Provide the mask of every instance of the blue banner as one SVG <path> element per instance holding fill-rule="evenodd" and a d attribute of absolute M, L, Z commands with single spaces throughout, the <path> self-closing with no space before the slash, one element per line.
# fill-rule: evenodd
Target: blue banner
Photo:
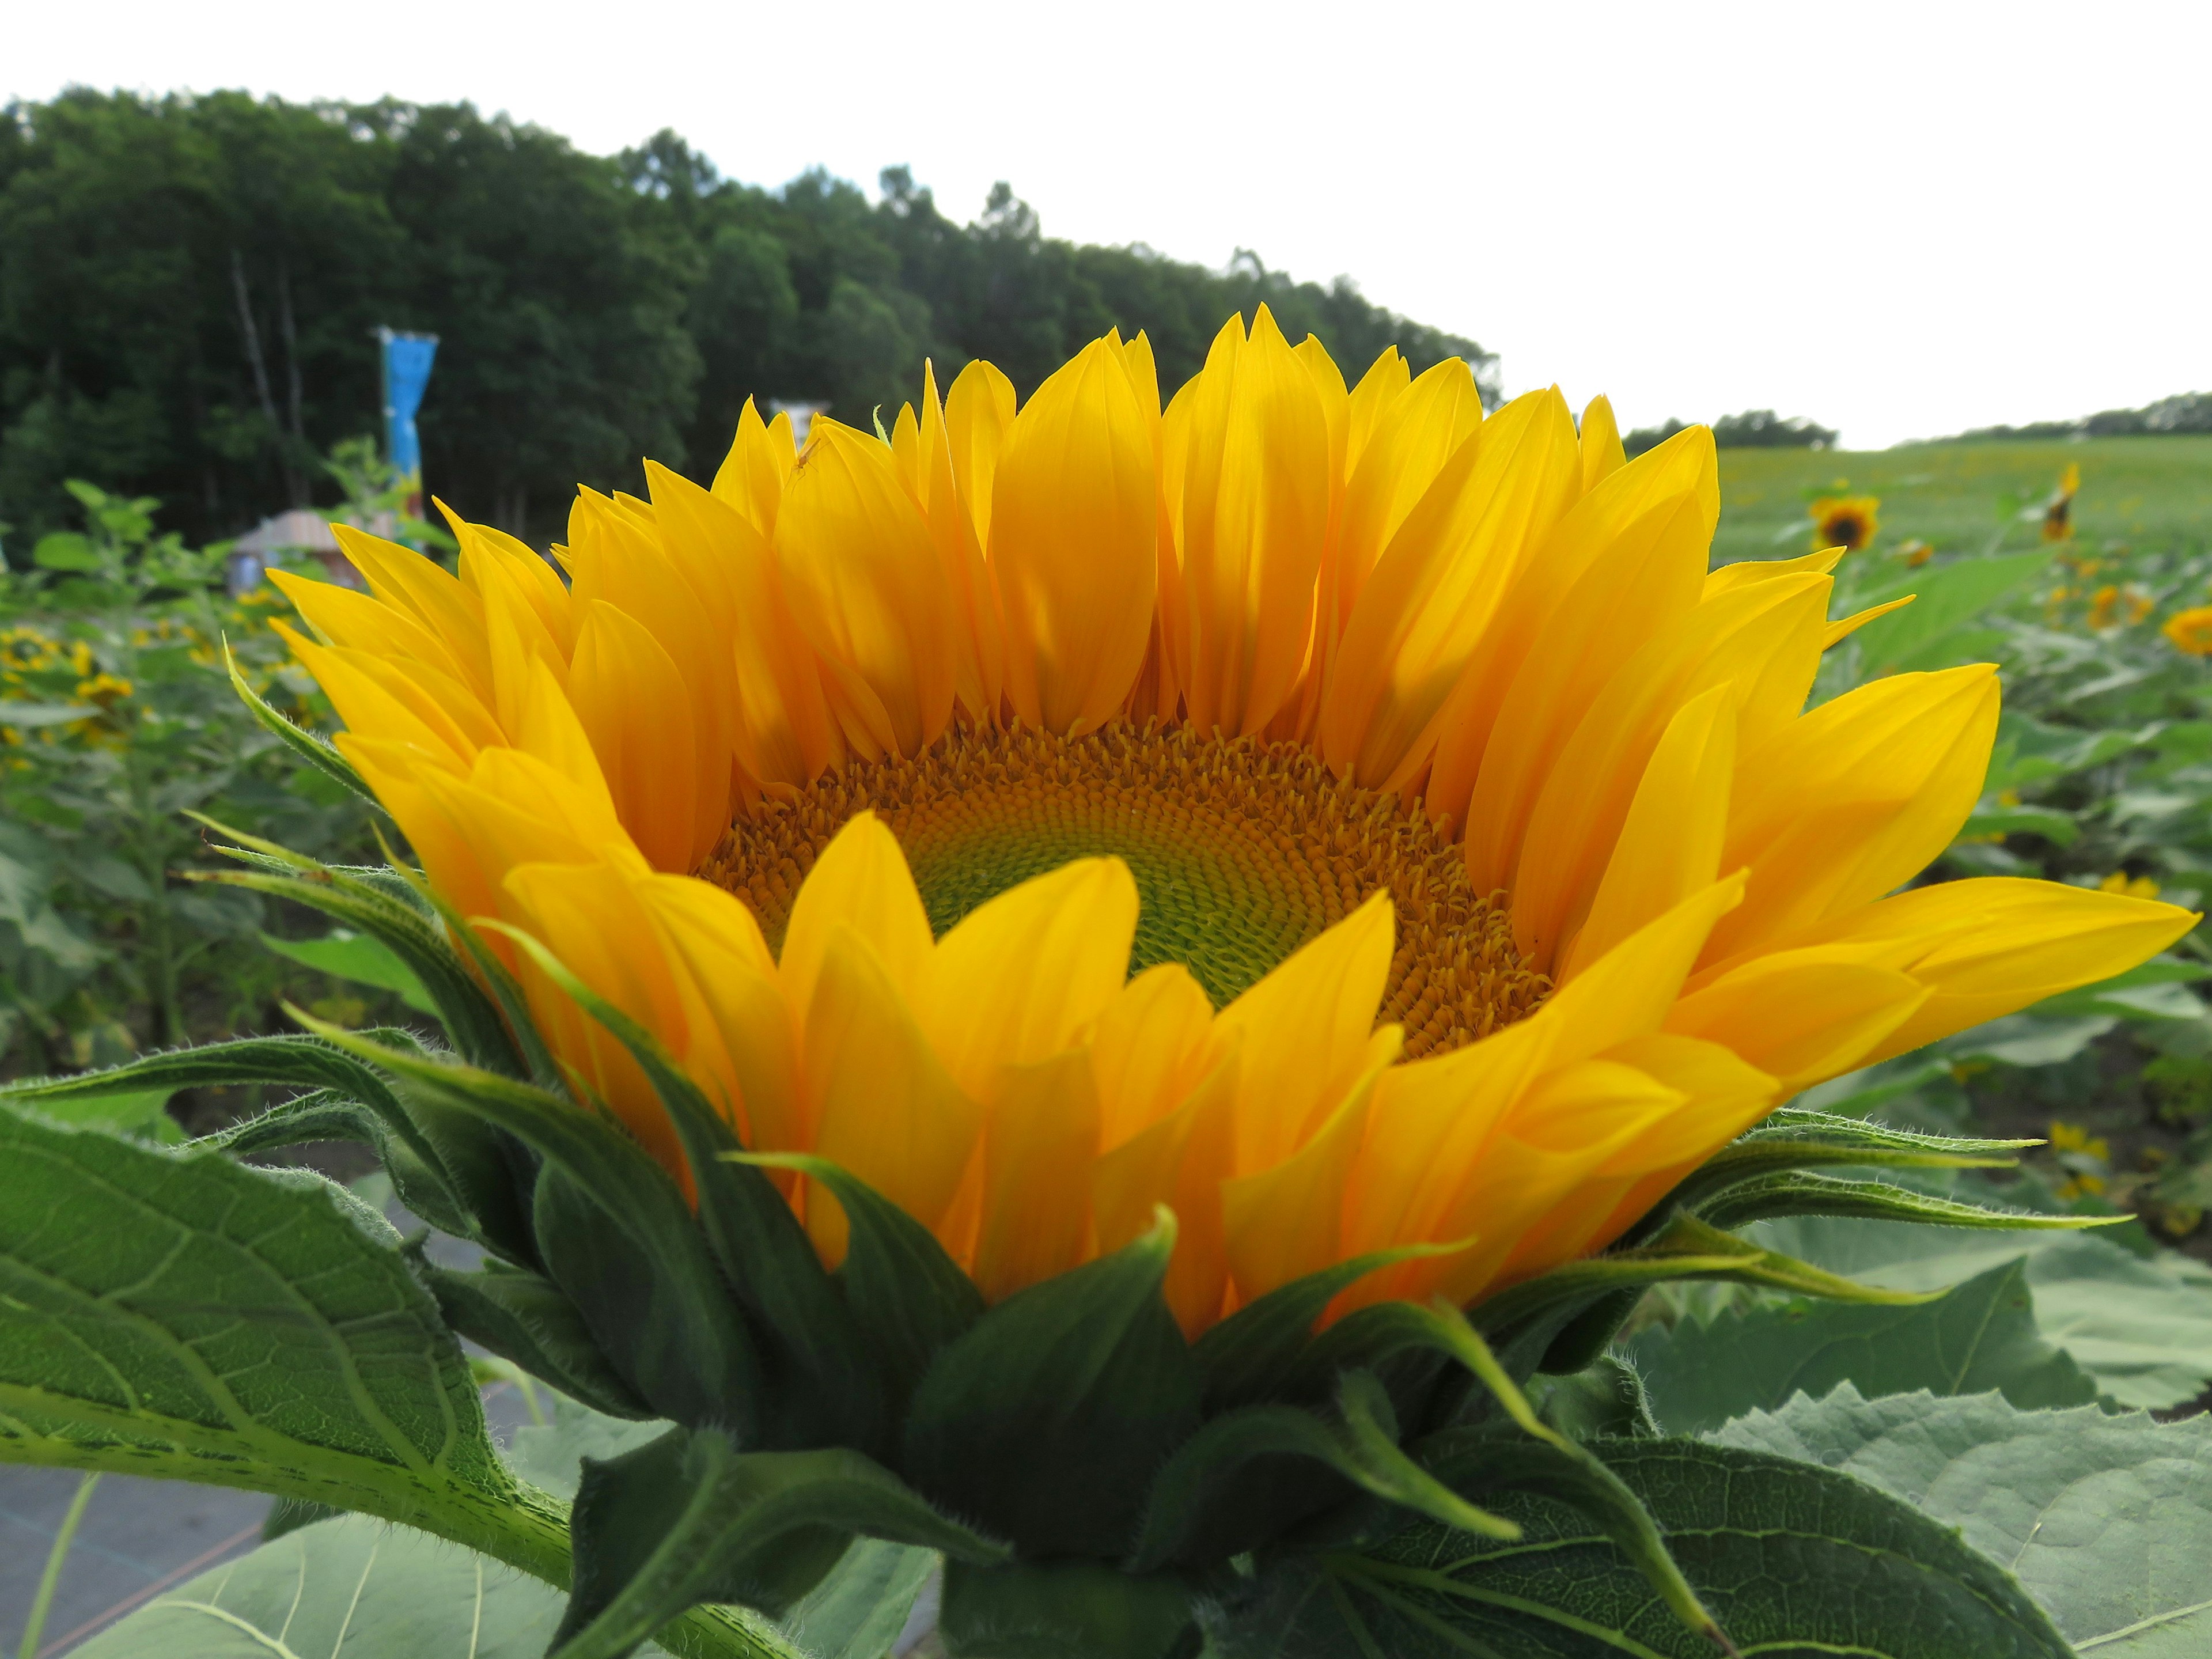
<path fill-rule="evenodd" d="M 421 498 L 421 449 L 415 416 L 421 405 L 438 345 L 438 336 L 394 331 L 387 328 L 380 330 L 386 449 L 389 462 L 409 481 L 410 512 L 419 516 Z"/>

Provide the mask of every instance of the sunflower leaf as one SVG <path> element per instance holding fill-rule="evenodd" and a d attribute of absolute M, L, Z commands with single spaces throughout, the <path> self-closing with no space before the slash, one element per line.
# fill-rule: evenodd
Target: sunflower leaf
<path fill-rule="evenodd" d="M 703 1602 L 736 1602 L 777 1614 L 796 1602 L 835 1566 L 856 1534 L 940 1551 L 958 1559 L 993 1564 L 1008 1558 L 1005 1547 L 945 1518 L 881 1466 L 848 1449 L 744 1454 L 726 1431 L 680 1428 L 605 1462 L 586 1458 L 572 1519 L 576 1566 L 570 1602 L 551 1650 L 552 1659 L 623 1659 L 675 1614 Z"/>
<path fill-rule="evenodd" d="M 1724 1148 L 1678 1185 L 1659 1207 L 1662 1213 L 1669 1206 L 1697 1212 L 1716 1195 L 1747 1182 L 1792 1170 L 1839 1167 L 1950 1169 L 2009 1169 L 2018 1163 L 2009 1153 L 1847 1143 L 1826 1139 L 1768 1137 L 1739 1141 Z"/>
<path fill-rule="evenodd" d="M 1648 1513 L 1711 1614 L 1745 1653 L 1849 1653 L 1879 1659 L 1973 1654 L 1978 1659 L 2069 1659 L 2068 1645 L 2016 1582 L 1943 1524 L 1850 1477 L 1771 1455 L 1680 1440 L 1597 1441 L 1587 1448 Z M 1365 1549 L 1281 1559 L 1253 1583 L 1247 1595 L 1207 1609 L 1209 1648 L 1226 1659 L 1337 1659 L 1350 1656 L 1641 1654 L 1648 1659 L 1714 1659 L 1715 1644 L 1678 1622 L 1608 1534 L 1534 1479 L 1497 1495 L 1495 1506 L 1524 1529 L 1518 1543 L 1494 1542 L 1423 1520 Z"/>
<path fill-rule="evenodd" d="M 945 1505 L 1013 1539 L 1028 1555 L 1119 1556 L 1135 1535 L 1153 1471 L 1198 1427 L 1201 1379 L 1161 1290 L 1176 1236 L 1173 1216 L 1161 1209 L 1154 1230 L 1115 1253 L 1013 1292 L 939 1353 L 915 1394 L 907 1419 L 903 1464 L 921 1489 Z"/>
<path fill-rule="evenodd" d="M 1698 1432 L 1750 1410 L 1777 1408 L 1798 1390 L 1820 1395 L 1847 1379 L 1869 1397 L 1929 1389 L 1942 1395 L 1976 1393 L 1995 1387 L 2022 1407 L 2081 1405 L 2097 1398 L 2096 1384 L 2037 1331 L 2032 1292 L 2018 1261 L 1998 1267 L 1917 1307 L 1848 1307 L 1801 1301 L 1721 1316 L 1706 1325 L 1692 1319 L 1644 1328 L 1623 1346 L 1644 1378 L 1655 1418 L 1670 1433 Z"/>
<path fill-rule="evenodd" d="M 2080 1650 L 2124 1653 L 2135 1659 L 2185 1659 L 2212 1644 L 2212 1419 L 2201 1414 L 2164 1425 L 2141 1413 L 2114 1416 L 2089 1406 L 2061 1411 L 2022 1411 L 1995 1393 L 1950 1399 L 1923 1392 L 1868 1401 L 1847 1382 L 1818 1401 L 1800 1395 L 1774 1413 L 1756 1412 L 1712 1431 L 1713 1443 L 1801 1459 L 1858 1477 L 1961 1529 L 1967 1542 L 2011 1569 Z"/>

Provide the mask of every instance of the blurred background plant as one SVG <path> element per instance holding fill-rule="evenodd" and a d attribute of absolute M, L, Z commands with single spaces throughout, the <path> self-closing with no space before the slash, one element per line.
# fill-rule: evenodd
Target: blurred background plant
<path fill-rule="evenodd" d="M 329 724 L 328 708 L 267 624 L 289 609 L 274 586 L 257 584 L 234 599 L 225 593 L 226 543 L 194 549 L 155 525 L 158 503 L 70 482 L 83 526 L 40 537 L 26 571 L 0 573 L 0 1077 L 112 1065 L 139 1049 L 277 1026 L 280 997 L 312 1004 L 355 1024 L 401 994 L 358 981 L 383 970 L 360 943 L 288 939 L 301 925 L 243 890 L 194 884 L 191 875 L 210 866 L 190 812 L 246 825 L 327 860 L 374 856 L 367 811 L 346 791 L 295 763 L 246 711 L 222 669 L 225 641 L 246 680 L 278 708 L 309 724 Z M 333 465 L 349 494 L 346 517 L 389 511 L 392 483 L 369 447 L 345 446 Z M 104 1115 L 160 1128 L 161 1097 L 120 1103 Z M 302 574 L 330 574 L 311 559 Z"/>

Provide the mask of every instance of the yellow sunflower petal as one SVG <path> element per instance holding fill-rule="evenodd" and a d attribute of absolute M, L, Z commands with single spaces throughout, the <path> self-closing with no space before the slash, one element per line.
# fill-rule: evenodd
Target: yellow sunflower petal
<path fill-rule="evenodd" d="M 1060 733 L 1091 730 L 1111 716 L 1127 696 L 1149 647 L 1158 573 L 1156 468 L 1148 418 L 1112 342 L 1100 339 L 1046 380 L 1012 423 L 995 471 L 988 551 L 1003 609 L 1006 647 L 1006 695 L 1021 718 Z"/>
<path fill-rule="evenodd" d="M 740 412 L 735 437 L 713 481 L 712 494 L 744 516 L 754 530 L 765 538 L 772 535 L 783 490 L 796 459 L 789 416 L 778 412 L 772 423 L 763 424 L 751 398 L 748 397 Z"/>
<path fill-rule="evenodd" d="M 1817 630 L 1828 584 L 1826 579 L 1808 577 L 1760 585 L 1696 608 L 1650 641 L 1612 677 L 1550 763 L 1543 787 L 1525 817 L 1511 884 L 1516 936 L 1540 964 L 1551 963 L 1583 896 L 1598 882 L 1618 839 L 1638 782 L 1662 734 L 1682 705 L 1716 685 L 1741 681 L 1739 742 L 1748 744 L 1749 706 L 1759 696 L 1776 655 L 1789 651 L 1808 627 Z M 1492 809 L 1480 784 L 1470 812 L 1473 822 Z M 1805 641 L 1817 658 L 1817 631 Z"/>
<path fill-rule="evenodd" d="M 1099 1015 L 1091 1048 L 1102 1109 L 1102 1146 L 1116 1147 L 1176 1110 L 1214 1062 L 1210 1050 L 1214 1011 L 1203 989 L 1182 964 L 1170 962 L 1153 967 L 1131 978 Z M 1151 1198 L 1133 1212 L 1136 1236 L 1151 1225 Z"/>
<path fill-rule="evenodd" d="M 460 666 L 461 677 L 488 704 L 492 702 L 490 666 L 484 639 L 481 599 L 458 579 L 421 554 L 341 523 L 331 526 L 343 552 L 368 580 L 376 597 L 396 608 L 407 611 L 435 635 Z"/>
<path fill-rule="evenodd" d="M 1394 949 L 1396 918 L 1388 890 L 1374 895 L 1351 915 L 1294 953 L 1223 1010 L 1215 1024 L 1218 1039 L 1241 1042 L 1245 1060 L 1237 1121 L 1235 1168 L 1243 1173 L 1272 1168 L 1308 1139 L 1327 1114 L 1336 1108 L 1363 1065 Z"/>
<path fill-rule="evenodd" d="M 946 392 L 945 412 L 946 432 L 956 484 L 973 518 L 979 545 L 989 548 L 996 469 L 1018 410 L 1015 390 L 1006 375 L 988 362 L 976 358 L 960 372 Z"/>
<path fill-rule="evenodd" d="M 877 951 L 850 926 L 840 924 L 819 953 L 805 1017 L 801 1058 L 812 1107 L 816 1152 L 848 1170 L 926 1225 L 934 1226 L 945 1217 L 974 1151 L 983 1114 L 945 1072 Z M 847 1235 L 843 1213 L 818 1189 L 809 1193 L 806 1221 L 817 1250 L 832 1266 L 842 1259 Z"/>
<path fill-rule="evenodd" d="M 653 866 L 664 871 L 684 872 L 693 865 L 698 775 L 690 695 L 676 665 L 646 627 L 611 604 L 595 600 L 586 603 L 566 693 L 596 753 L 623 823 Z"/>
<path fill-rule="evenodd" d="M 929 924 L 902 850 L 893 835 L 872 811 L 863 811 L 846 824 L 818 857 L 793 904 L 778 967 L 795 1016 L 803 1022 L 827 951 L 840 927 L 854 930 L 873 950 L 890 982 L 904 998 L 918 998 L 926 988 L 933 946 Z"/>
<path fill-rule="evenodd" d="M 1586 495 L 1627 461 L 1610 400 L 1601 395 L 1593 398 L 1585 409 L 1579 428 L 1580 475 L 1579 494 Z"/>
<path fill-rule="evenodd" d="M 1334 768 L 1350 767 L 1358 781 L 1389 788 L 1401 787 L 1413 769 L 1425 766 L 1437 735 L 1431 724 L 1478 647 L 1498 607 L 1538 541 L 1571 505 L 1578 467 L 1574 427 L 1564 401 L 1553 389 L 1522 397 L 1498 413 L 1441 469 L 1431 490 L 1406 517 L 1374 567 L 1347 623 L 1316 729 L 1322 751 Z M 1351 556 L 1349 497 L 1346 549 Z"/>
<path fill-rule="evenodd" d="M 1728 820 L 1730 782 L 1735 769 L 1734 687 L 1726 684 L 1710 689 L 1676 711 L 1647 764 L 1610 857 L 1583 916 L 1568 915 L 1572 943 L 1563 954 L 1558 977 L 1564 982 L 1579 969 L 1718 878 Z"/>
<path fill-rule="evenodd" d="M 1480 891 L 1502 884 L 1511 871 L 1508 855 L 1521 814 L 1540 785 L 1544 758 L 1564 742 L 1604 684 L 1609 668 L 1697 604 L 1718 508 L 1717 460 L 1709 433 L 1698 427 L 1679 435 L 1614 472 L 1577 502 L 1537 548 L 1437 719 L 1437 749 L 1425 796 L 1431 815 L 1465 824 L 1469 860 Z M 1488 817 L 1470 817 L 1468 802 L 1482 776 Z"/>
<path fill-rule="evenodd" d="M 952 603 L 927 526 L 897 479 L 887 447 L 837 422 L 817 417 L 785 492 L 775 532 L 779 566 L 793 616 L 826 665 L 841 673 L 836 689 L 860 702 L 859 717 L 886 720 L 889 749 L 915 755 L 941 733 L 951 714 L 957 670 Z"/>
<path fill-rule="evenodd" d="M 1345 1194 L 1365 1130 L 1376 1085 L 1401 1052 L 1401 1029 L 1391 1024 L 1373 1034 L 1365 1047 L 1358 1070 L 1344 1097 L 1305 1144 L 1274 1167 L 1228 1179 L 1221 1186 L 1224 1249 L 1238 1298 L 1247 1302 L 1341 1259 Z"/>
<path fill-rule="evenodd" d="M 919 1017 L 952 1076 L 977 1099 L 992 1100 L 1002 1066 L 1036 1065 L 1074 1045 L 1122 989 L 1138 916 L 1137 889 L 1127 866 L 1116 858 L 1078 860 L 1000 894 L 968 915 L 936 945 L 927 987 L 915 999 Z"/>
<path fill-rule="evenodd" d="M 1180 437 L 1186 452 L 1180 469 L 1182 599 L 1188 614 L 1188 665 L 1182 684 L 1188 719 L 1199 730 L 1246 736 L 1262 730 L 1288 697 L 1305 660 L 1311 633 L 1315 592 L 1330 517 L 1330 437 L 1327 414 L 1310 370 L 1297 357 L 1264 305 L 1257 311 L 1248 341 L 1240 319 L 1232 319 L 1216 337 Z"/>
<path fill-rule="evenodd" d="M 2195 926 L 2198 915 L 2171 905 L 2051 883 L 2008 878 L 1984 878 L 1935 884 L 1887 898 L 1811 930 L 1790 944 L 1850 947 L 1867 959 L 1909 975 L 1933 993 L 1921 1007 L 1856 1063 L 1867 1065 L 2075 988 L 2113 976 L 2166 947 Z"/>
<path fill-rule="evenodd" d="M 1186 1334 L 1194 1336 L 1221 1316 L 1228 1274 L 1222 1207 L 1223 1182 L 1229 1170 L 1240 1060 L 1232 1045 L 1172 1112 L 1103 1153 L 1093 1166 L 1092 1203 L 1097 1249 L 1102 1255 L 1120 1249 L 1151 1229 L 1157 1205 L 1165 1204 L 1177 1217 L 1179 1232 L 1163 1293 Z"/>
<path fill-rule="evenodd" d="M 971 1273 L 988 1301 L 995 1302 L 1017 1290 L 1079 1265 L 1090 1243 L 1093 1163 L 1098 1149 L 1098 1100 L 1088 1054 L 1077 1048 L 1049 1058 L 1008 1066 L 998 1079 L 984 1133 L 981 1215 Z"/>
<path fill-rule="evenodd" d="M 1870 902 L 1917 875 L 1949 844 L 1980 795 L 1997 723 L 1999 690 L 1994 666 L 1981 665 L 1937 672 L 1887 677 L 1833 699 L 1743 754 L 1732 796 L 1723 865 L 1751 870 L 1745 905 L 1715 929 L 1707 960 L 1718 962 Z"/>
<path fill-rule="evenodd" d="M 1666 1018 L 1668 1031 L 1725 1044 L 1744 1060 L 1777 1076 L 1790 1092 L 1850 1069 L 1926 1004 L 1931 991 L 1905 973 L 1858 959 L 1850 951 L 1815 948 L 1752 957 L 1678 1001 Z"/>

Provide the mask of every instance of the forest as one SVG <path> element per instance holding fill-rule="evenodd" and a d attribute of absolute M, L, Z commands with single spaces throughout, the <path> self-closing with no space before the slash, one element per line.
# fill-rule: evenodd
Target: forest
<path fill-rule="evenodd" d="M 0 518 L 10 550 L 76 520 L 67 478 L 161 501 L 164 523 L 198 542 L 237 533 L 271 511 L 337 499 L 319 458 L 376 424 L 376 326 L 437 333 L 441 355 L 420 418 L 427 485 L 463 513 L 541 543 L 559 532 L 574 484 L 635 488 L 641 456 L 710 477 L 747 396 L 819 403 L 860 425 L 911 397 L 926 357 L 944 384 L 973 356 L 997 362 L 1024 393 L 1083 343 L 1111 327 L 1148 331 L 1167 385 L 1194 374 L 1221 318 L 1267 302 L 1293 338 L 1314 331 L 1346 365 L 1360 366 L 1395 342 L 1418 368 L 1457 355 L 1489 381 L 1496 361 L 1473 341 L 1419 325 L 1368 301 L 1349 278 L 1297 283 L 1243 250 L 1217 271 L 1133 246 L 1084 246 L 1045 236 L 1035 212 L 1002 182 L 971 222 L 959 223 L 903 166 L 884 169 L 877 198 L 817 169 L 772 190 L 732 179 L 671 130 L 611 159 L 583 154 L 558 135 L 468 106 L 298 104 L 233 93 L 154 98 L 78 89 L 0 111 Z"/>

